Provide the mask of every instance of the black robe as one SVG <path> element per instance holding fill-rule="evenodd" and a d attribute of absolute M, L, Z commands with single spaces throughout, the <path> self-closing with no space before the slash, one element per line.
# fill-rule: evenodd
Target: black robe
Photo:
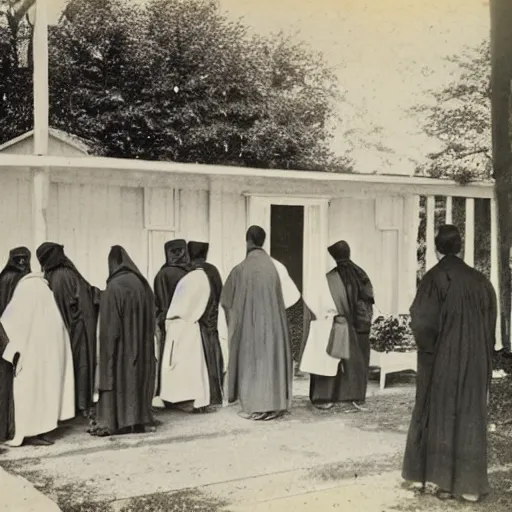
<path fill-rule="evenodd" d="M 15 433 L 14 409 L 13 388 L 13 369 L 12 364 L 2 359 L 3 353 L 8 343 L 8 338 L 0 322 L 0 443 L 4 442 L 13 438 Z"/>
<path fill-rule="evenodd" d="M 222 404 L 223 396 L 224 374 L 224 361 L 219 338 L 218 325 L 218 318 L 221 294 L 222 292 L 222 281 L 218 269 L 213 265 L 205 261 L 197 263 L 198 267 L 204 270 L 210 282 L 211 292 L 210 297 L 205 312 L 199 321 L 206 363 L 208 371 L 210 390 L 210 405 L 218 405 Z"/>
<path fill-rule="evenodd" d="M 8 338 L 1 324 L 0 325 L 0 442 L 4 442 L 13 438 L 15 426 L 14 421 L 13 373 L 12 364 L 4 360 L 2 356 L 8 342 Z M 31 271 L 30 266 L 30 251 L 24 247 L 20 247 L 10 251 L 8 262 L 0 274 L 0 319 L 13 295 L 18 282 Z M 15 259 L 21 255 L 26 261 L 22 264 Z"/>
<path fill-rule="evenodd" d="M 109 258 L 110 273 L 106 289 L 101 296 L 100 322 L 99 397 L 96 420 L 99 427 L 106 429 L 111 435 L 124 428 L 151 424 L 153 420 L 151 405 L 153 396 L 156 365 L 154 344 L 155 326 L 155 316 L 154 295 L 148 283 L 123 248 L 117 246 L 112 249 Z"/>
<path fill-rule="evenodd" d="M 426 274 L 421 282 L 411 309 L 411 325 L 418 348 L 418 363 L 416 401 L 407 440 L 403 469 L 403 479 L 419 482 L 431 482 L 455 496 L 466 494 L 484 495 L 489 491 L 487 472 L 487 395 L 492 375 L 492 354 L 494 346 L 497 309 L 495 292 L 489 280 L 455 256 L 446 256 Z"/>
<path fill-rule="evenodd" d="M 94 300 L 97 300 L 97 291 L 86 281 L 73 264 L 64 254 L 62 246 L 51 243 L 45 243 L 38 250 L 38 256 L 70 337 L 74 365 L 75 379 L 75 402 L 77 411 L 87 411 L 93 406 L 93 402 L 96 362 L 96 349 L 98 310 Z M 40 251 L 44 246 L 45 252 Z"/>
<path fill-rule="evenodd" d="M 369 337 L 373 307 L 373 290 L 371 282 L 367 275 L 361 268 L 349 261 L 346 265 L 332 269 L 330 273 L 338 272 L 346 289 L 350 314 L 349 322 L 353 328 L 349 340 L 349 347 L 350 359 L 340 361 L 336 376 L 332 377 L 314 375 L 310 375 L 310 399 L 313 404 L 332 403 L 351 401 L 363 402 L 366 398 L 370 356 L 370 348 Z M 311 313 L 307 308 L 305 314 L 305 322 L 310 321 Z M 304 333 L 304 343 L 309 333 L 309 324 Z"/>

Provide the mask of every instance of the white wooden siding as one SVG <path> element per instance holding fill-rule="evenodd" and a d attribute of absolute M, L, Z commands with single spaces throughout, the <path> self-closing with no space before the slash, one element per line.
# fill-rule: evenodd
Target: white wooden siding
<path fill-rule="evenodd" d="M 409 221 L 404 220 L 404 199 L 398 196 L 367 199 L 339 198 L 331 201 L 329 209 L 329 245 L 339 240 L 345 239 L 350 244 L 353 261 L 362 267 L 368 274 L 374 285 L 377 310 L 388 313 L 406 312 L 411 293 L 409 289 L 411 285 L 410 270 L 405 275 L 401 271 L 405 261 L 412 253 L 408 245 L 417 241 L 409 232 L 404 233 L 404 224 Z M 412 263 L 406 267 L 415 267 Z M 331 267 L 335 263 L 331 259 Z"/>
<path fill-rule="evenodd" d="M 30 173 L 10 172 L 2 172 L 0 175 L 0 270 L 4 266 L 7 261 L 9 252 L 12 248 L 19 246 L 26 246 L 33 252 L 32 263 L 32 269 L 38 270 L 39 266 L 35 257 L 35 249 L 33 245 L 32 197 L 32 179 Z"/>
<path fill-rule="evenodd" d="M 180 190 L 180 228 L 178 232 L 181 236 L 189 241 L 191 240 L 204 242 L 208 242 L 209 238 L 209 204 L 208 191 L 200 190 Z"/>
<path fill-rule="evenodd" d="M 146 274 L 147 264 L 147 236 L 143 226 L 143 189 L 112 186 L 71 185 L 53 183 L 51 187 L 48 214 L 48 240 L 63 244 L 66 253 L 84 276 L 93 284 L 103 289 L 108 275 L 108 256 L 111 246 L 118 244 L 123 246 L 142 272 Z"/>

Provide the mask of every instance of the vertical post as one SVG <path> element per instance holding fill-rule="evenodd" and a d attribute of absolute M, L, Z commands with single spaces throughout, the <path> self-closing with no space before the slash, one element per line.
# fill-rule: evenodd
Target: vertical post
<path fill-rule="evenodd" d="M 453 200 L 452 196 L 447 196 L 446 199 L 445 223 L 448 224 L 452 224 L 453 220 Z"/>
<path fill-rule="evenodd" d="M 467 264 L 474 267 L 474 259 L 475 237 L 475 202 L 474 198 L 466 198 L 465 201 L 466 206 L 465 211 L 465 240 L 464 259 Z"/>
<path fill-rule="evenodd" d="M 430 270 L 436 263 L 435 244 L 435 196 L 427 196 L 426 203 L 426 271 Z"/>
<path fill-rule="evenodd" d="M 49 110 L 48 50 L 47 4 L 45 0 L 35 0 L 35 13 L 33 41 L 33 60 L 34 132 L 34 154 L 42 156 L 48 154 Z M 49 195 L 50 179 L 50 172 L 48 168 L 40 168 L 35 171 L 33 178 L 33 213 L 34 249 L 47 239 L 47 222 L 46 213 Z"/>
<path fill-rule="evenodd" d="M 501 317 L 501 333 L 503 346 L 506 351 L 510 351 L 511 298 L 512 292 L 511 288 L 510 253 L 512 238 L 512 216 L 511 201 L 512 183 L 510 125 L 510 81 L 512 77 L 511 68 L 512 61 L 510 51 L 512 43 L 512 3 L 508 0 L 490 0 L 491 28 L 491 107 L 493 162 L 493 176 L 495 180 L 495 194 L 498 211 L 498 250 Z"/>
<path fill-rule="evenodd" d="M 222 184 L 218 179 L 210 178 L 209 197 L 209 228 L 209 259 L 213 264 L 217 266 L 223 278 L 227 277 L 224 269 L 223 248 L 222 209 Z"/>
<path fill-rule="evenodd" d="M 491 266 L 490 275 L 491 282 L 499 299 L 500 294 L 499 269 L 498 227 L 497 216 L 497 207 L 495 199 L 490 199 L 490 214 L 491 219 L 490 232 L 490 262 Z M 496 342 L 495 349 L 500 350 L 503 346 L 501 335 L 500 301 L 498 299 L 498 310 L 496 330 Z"/>

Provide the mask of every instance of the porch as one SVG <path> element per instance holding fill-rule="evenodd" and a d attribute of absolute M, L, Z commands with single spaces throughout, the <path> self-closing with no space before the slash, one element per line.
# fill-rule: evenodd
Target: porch
<path fill-rule="evenodd" d="M 0 254 L 5 261 L 9 248 L 23 244 L 34 250 L 42 241 L 50 240 L 65 244 L 67 252 L 91 283 L 103 288 L 107 274 L 107 253 L 112 244 L 122 244 L 151 281 L 163 262 L 163 245 L 167 240 L 179 237 L 209 241 L 210 247 L 209 260 L 218 266 L 224 277 L 245 256 L 245 230 L 251 224 L 261 224 L 268 233 L 266 247 L 273 254 L 278 246 L 285 259 L 299 258 L 303 262 L 293 276 L 312 307 L 321 303 L 323 277 L 333 263 L 325 248 L 338 239 L 346 239 L 352 247 L 353 259 L 368 272 L 374 283 L 378 310 L 385 313 L 406 313 L 415 294 L 418 275 L 435 264 L 434 236 L 436 224 L 453 221 L 454 202 L 463 203 L 464 258 L 469 265 L 475 265 L 475 202 L 487 203 L 490 238 L 490 278 L 498 291 L 498 264 L 496 212 L 491 182 L 461 186 L 451 181 L 414 177 L 273 170 L 102 158 L 86 156 L 38 156 L 2 153 L 0 157 L 0 219 Z M 289 251 L 273 234 L 279 226 L 279 218 L 271 213 L 277 208 L 294 207 L 300 218 L 296 234 L 303 239 Z M 418 262 L 418 234 L 424 228 L 425 248 L 425 267 Z"/>

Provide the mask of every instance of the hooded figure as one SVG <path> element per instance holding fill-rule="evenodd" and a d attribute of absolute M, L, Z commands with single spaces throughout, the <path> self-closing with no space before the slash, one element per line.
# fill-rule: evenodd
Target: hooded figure
<path fill-rule="evenodd" d="M 199 321 L 209 379 L 210 389 L 210 405 L 217 405 L 222 404 L 224 373 L 224 361 L 220 342 L 218 325 L 219 321 L 219 305 L 222 288 L 222 280 L 218 269 L 213 265 L 206 261 L 209 245 L 208 243 L 192 241 L 188 243 L 188 252 L 191 260 L 191 264 L 194 269 L 199 268 L 203 270 L 207 276 L 210 286 L 210 292 L 207 306 Z"/>
<path fill-rule="evenodd" d="M 155 318 L 154 295 L 148 283 L 122 246 L 113 246 L 108 256 L 109 275 L 106 288 L 101 297 L 99 335 L 100 339 L 99 372 L 99 399 L 96 411 L 96 426 L 90 429 L 90 434 L 102 436 L 130 432 L 145 432 L 145 427 L 153 423 L 151 408 L 154 387 L 155 369 L 154 337 L 155 331 Z"/>
<path fill-rule="evenodd" d="M 330 323 L 328 332 L 322 336 L 322 348 L 316 349 L 324 353 L 316 354 L 318 360 L 322 359 L 323 365 L 314 361 L 315 354 L 307 354 L 308 344 L 318 342 L 319 333 L 314 331 L 315 324 L 309 322 L 304 334 L 307 341 L 302 357 L 301 366 L 306 371 L 317 363 L 317 368 L 323 367 L 326 371 L 321 373 L 310 369 L 310 400 L 317 408 L 330 409 L 334 403 L 347 401 L 355 403 L 365 401 L 366 395 L 370 353 L 369 337 L 373 312 L 374 297 L 372 285 L 367 273 L 351 260 L 351 251 L 347 242 L 340 241 L 328 247 L 328 252 L 336 262 L 336 266 L 327 274 L 324 293 L 330 295 L 325 299 L 330 299 L 332 306 L 328 312 L 315 312 L 315 316 L 319 318 L 327 316 L 325 321 Z"/>
<path fill-rule="evenodd" d="M 0 317 L 11 299 L 17 284 L 23 277 L 31 272 L 31 267 L 30 263 L 31 257 L 31 253 L 27 247 L 18 247 L 10 251 L 8 261 L 6 265 L 0 274 Z"/>
<path fill-rule="evenodd" d="M 161 370 L 161 366 L 166 336 L 165 327 L 166 321 L 166 316 L 178 283 L 190 270 L 189 258 L 187 248 L 187 242 L 182 239 L 175 239 L 167 242 L 164 247 L 166 261 L 157 274 L 154 280 L 154 286 L 157 326 L 157 332 L 160 342 L 157 350 L 158 356 L 158 361 L 156 391 L 155 396 L 159 396 L 160 392 Z"/>
<path fill-rule="evenodd" d="M 63 246 L 52 242 L 45 242 L 37 250 L 36 254 L 53 294 L 69 334 L 74 361 L 76 404 L 77 411 L 87 414 L 93 405 L 94 379 L 96 360 L 97 308 L 95 304 L 95 291 L 65 254 Z"/>
<path fill-rule="evenodd" d="M 12 364 L 1 358 L 8 342 L 8 339 L 0 323 L 0 442 L 12 439 L 14 435 L 14 412 L 13 389 L 13 377 Z M 23 277 L 31 272 L 30 264 L 31 252 L 25 247 L 18 247 L 10 251 L 8 262 L 0 274 L 0 318 L 10 301 L 19 282 Z"/>

